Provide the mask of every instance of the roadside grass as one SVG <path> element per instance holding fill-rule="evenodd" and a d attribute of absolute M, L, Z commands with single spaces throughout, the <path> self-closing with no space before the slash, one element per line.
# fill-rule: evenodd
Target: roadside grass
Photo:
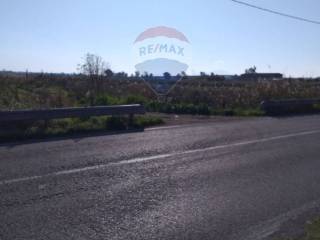
<path fill-rule="evenodd" d="M 314 221 L 306 224 L 305 229 L 305 231 L 304 236 L 303 236 L 300 238 L 278 238 L 274 240 L 320 240 L 320 218 L 319 218 Z"/>
<path fill-rule="evenodd" d="M 76 118 L 71 118 L 43 121 L 30 122 L 8 123 L 1 126 L 0 131 L 0 142 L 1 142 L 39 138 L 43 138 L 59 136 L 71 135 L 83 133 L 106 132 L 116 131 L 137 130 L 142 129 L 146 127 L 160 125 L 165 122 L 160 117 L 152 116 L 135 116 L 132 123 L 130 123 L 128 117 L 108 116 L 102 116 L 100 117 Z"/>
<path fill-rule="evenodd" d="M 244 116 L 248 117 L 257 116 L 263 116 L 266 114 L 258 107 L 250 107 L 216 108 L 211 107 L 207 104 L 203 103 L 197 104 L 175 103 L 171 103 L 152 101 L 145 104 L 146 109 L 151 112 L 155 112 L 171 114 L 181 114 L 196 115 L 219 116 Z"/>
<path fill-rule="evenodd" d="M 306 230 L 306 235 L 304 239 L 302 240 L 320 240 L 320 220 L 319 218 L 313 222 L 312 223 L 307 225 Z"/>
<path fill-rule="evenodd" d="M 314 110 L 320 111 L 320 104 L 314 104 L 313 107 Z"/>

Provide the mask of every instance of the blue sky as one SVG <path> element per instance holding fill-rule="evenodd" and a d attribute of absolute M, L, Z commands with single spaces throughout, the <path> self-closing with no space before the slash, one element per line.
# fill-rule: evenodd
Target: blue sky
<path fill-rule="evenodd" d="M 239 5 L 227 0 L 186 0 L 182 1 L 164 0 L 159 1 L 145 0 L 136 1 L 120 0 L 113 1 L 101 0 L 57 0 L 53 1 L 39 0 L 20 1 L 16 0 L 0 0 L 0 40 L 0 69 L 24 71 L 67 72 L 77 72 L 77 66 L 84 54 L 88 52 L 100 55 L 116 71 L 134 72 L 134 65 L 131 55 L 132 44 L 139 33 L 150 27 L 161 26 L 173 27 L 184 33 L 191 43 L 193 55 L 189 73 L 197 73 L 201 71 L 229 74 L 238 74 L 243 72 L 245 68 L 256 65 L 259 72 L 279 72 L 293 76 L 320 76 L 320 25 L 310 24 L 266 13 Z M 246 0 L 250 3 L 311 19 L 320 20 L 320 0 Z"/>

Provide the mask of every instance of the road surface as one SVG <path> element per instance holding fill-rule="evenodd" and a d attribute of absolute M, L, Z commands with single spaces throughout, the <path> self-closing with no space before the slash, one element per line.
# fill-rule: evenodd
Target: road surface
<path fill-rule="evenodd" d="M 320 116 L 305 116 L 288 118 L 261 118 L 232 121 L 195 124 L 148 129 L 144 132 L 102 136 L 1 145 L 0 150 L 0 239 L 76 239 L 203 239 L 270 239 L 276 233 L 304 215 L 319 212 L 320 200 Z"/>

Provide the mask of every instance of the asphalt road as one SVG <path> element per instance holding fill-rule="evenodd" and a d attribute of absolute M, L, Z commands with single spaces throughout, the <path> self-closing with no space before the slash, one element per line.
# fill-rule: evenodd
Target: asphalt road
<path fill-rule="evenodd" d="M 271 239 L 274 234 L 285 228 L 289 229 L 290 223 L 310 214 L 320 213 L 320 116 L 307 116 L 280 119 L 264 118 L 197 124 L 150 129 L 144 132 L 49 141 L 46 142 L 0 145 L 0 239 L 77 239 L 227 239 Z"/>

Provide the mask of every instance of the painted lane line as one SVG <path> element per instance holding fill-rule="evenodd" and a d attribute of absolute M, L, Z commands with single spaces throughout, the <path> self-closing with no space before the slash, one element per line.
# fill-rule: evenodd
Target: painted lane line
<path fill-rule="evenodd" d="M 172 129 L 179 128 L 188 127 L 191 125 L 186 124 L 184 125 L 176 125 L 168 126 L 160 127 L 146 128 L 145 131 L 150 131 L 161 130 Z"/>
<path fill-rule="evenodd" d="M 203 152 L 221 149 L 232 147 L 243 146 L 252 144 L 268 142 L 278 140 L 290 138 L 295 137 L 308 135 L 320 133 L 320 130 L 315 130 L 311 131 L 308 131 L 289 134 L 271 137 L 265 138 L 234 143 L 203 148 L 183 151 L 157 155 L 145 157 L 135 158 L 112 163 L 102 164 L 86 167 L 60 171 L 55 172 L 43 175 L 39 175 L 27 177 L 18 178 L 5 180 L 0 181 L 0 186 L 3 185 L 16 183 L 23 182 L 40 179 L 48 177 L 52 177 L 57 176 L 66 175 L 83 172 L 101 169 L 111 166 L 116 166 L 144 162 L 150 161 L 158 159 L 163 159 L 171 157 Z"/>

